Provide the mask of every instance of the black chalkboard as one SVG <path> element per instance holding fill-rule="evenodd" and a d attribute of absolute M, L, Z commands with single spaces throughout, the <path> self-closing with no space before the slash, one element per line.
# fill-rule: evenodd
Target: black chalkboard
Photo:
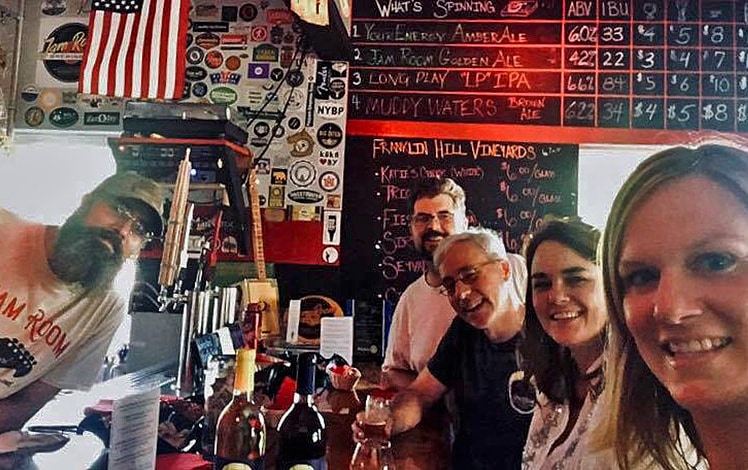
<path fill-rule="evenodd" d="M 467 207 L 481 225 L 500 232 L 509 251 L 520 251 L 522 235 L 536 228 L 545 214 L 573 215 L 577 212 L 578 145 L 538 144 L 466 140 L 349 136 L 346 144 L 345 249 L 341 260 L 347 284 L 356 298 L 373 298 L 380 295 L 394 303 L 406 286 L 423 272 L 423 261 L 414 253 L 409 233 L 407 199 L 413 182 L 420 177 L 439 176 L 453 178 L 466 190 Z M 366 271 L 363 266 L 374 266 L 373 271 Z"/>
<path fill-rule="evenodd" d="M 351 38 L 354 45 L 349 98 L 349 119 L 360 119 L 606 128 L 620 138 L 624 129 L 741 132 L 748 130 L 748 0 L 374 0 L 354 2 Z"/>

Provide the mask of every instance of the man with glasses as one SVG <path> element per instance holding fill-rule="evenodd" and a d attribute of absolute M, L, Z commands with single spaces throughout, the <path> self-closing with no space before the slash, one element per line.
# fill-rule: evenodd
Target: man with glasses
<path fill-rule="evenodd" d="M 465 194 L 462 188 L 450 178 L 427 178 L 418 181 L 411 191 L 408 202 L 410 218 L 410 231 L 414 247 L 427 262 L 428 267 L 424 274 L 408 286 L 399 299 L 392 319 L 385 358 L 382 368 L 386 382 L 395 389 L 406 388 L 426 365 L 452 321 L 455 314 L 446 297 L 439 295 L 440 277 L 433 267 L 432 257 L 440 241 L 449 235 L 462 232 L 467 228 Z"/>
<path fill-rule="evenodd" d="M 411 429 L 419 423 L 425 411 L 449 391 L 454 391 L 459 427 L 452 449 L 452 469 L 520 469 L 522 453 L 530 421 L 530 415 L 519 413 L 512 408 L 508 391 L 510 377 L 516 369 L 515 350 L 524 319 L 524 306 L 516 294 L 508 255 L 501 240 L 494 232 L 484 229 L 471 229 L 463 233 L 452 235 L 444 239 L 434 254 L 435 267 L 441 278 L 441 290 L 457 314 L 427 366 L 409 386 L 395 397 L 392 409 L 391 433 L 396 434 Z M 354 440 L 365 438 L 360 426 L 354 423 Z"/>
<path fill-rule="evenodd" d="M 112 288 L 112 282 L 126 259 L 137 257 L 143 244 L 151 237 L 162 233 L 162 191 L 156 182 L 131 172 L 110 176 L 84 197 L 80 206 L 59 228 L 25 221 L 0 208 L 0 317 L 0 432 L 19 428 L 62 388 L 87 389 L 92 385 L 99 371 L 109 343 L 126 310 L 126 302 Z"/>

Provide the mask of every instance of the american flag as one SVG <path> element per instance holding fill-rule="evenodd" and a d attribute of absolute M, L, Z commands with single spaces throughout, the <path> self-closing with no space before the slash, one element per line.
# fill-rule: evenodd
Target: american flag
<path fill-rule="evenodd" d="M 185 71 L 186 41 L 190 0 L 93 0 L 86 49 L 81 66 L 79 93 L 132 98 L 150 98 L 177 99 L 182 97 Z"/>

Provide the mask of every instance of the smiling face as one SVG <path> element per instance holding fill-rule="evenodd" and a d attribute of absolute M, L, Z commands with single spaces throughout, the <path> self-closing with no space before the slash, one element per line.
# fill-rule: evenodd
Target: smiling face
<path fill-rule="evenodd" d="M 566 245 L 554 240 L 548 240 L 540 243 L 532 259 L 531 274 L 532 304 L 539 321 L 546 333 L 558 343 L 571 349 L 594 347 L 599 348 L 601 344 L 598 339 L 605 325 L 607 317 L 600 270 L 594 263 L 586 259 Z"/>
<path fill-rule="evenodd" d="M 490 330 L 489 334 L 493 339 L 506 340 L 514 336 L 518 330 L 516 318 L 507 318 L 503 312 L 509 301 L 510 275 L 508 262 L 500 259 L 492 261 L 485 251 L 474 243 L 465 241 L 453 244 L 446 253 L 439 267 L 439 272 L 442 279 L 449 279 L 444 283 L 454 287 L 449 296 L 450 303 L 459 317 L 475 328 L 482 330 Z"/>
<path fill-rule="evenodd" d="M 624 287 L 623 305 L 626 323 L 645 362 L 678 403 L 690 411 L 740 408 L 748 411 L 748 209 L 735 196 L 711 180 L 701 177 L 687 177 L 662 185 L 633 212 L 624 235 L 618 271 Z"/>
<path fill-rule="evenodd" d="M 466 225 L 464 212 L 455 208 L 454 202 L 448 194 L 440 194 L 433 197 L 425 197 L 418 199 L 415 203 L 410 226 L 411 234 L 416 250 L 427 259 L 432 259 L 433 254 L 440 241 L 447 236 L 465 229 Z M 431 218 L 428 222 L 421 220 Z"/>

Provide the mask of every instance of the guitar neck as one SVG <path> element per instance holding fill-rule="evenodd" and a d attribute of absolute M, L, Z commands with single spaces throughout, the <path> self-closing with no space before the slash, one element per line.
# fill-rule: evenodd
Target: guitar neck
<path fill-rule="evenodd" d="M 249 176 L 249 185 L 250 201 L 252 220 L 252 233 L 253 253 L 256 266 L 257 274 L 259 280 L 266 280 L 267 276 L 265 264 L 263 237 L 261 219 L 261 213 L 259 205 L 259 197 L 256 182 L 256 171 L 252 169 Z"/>

